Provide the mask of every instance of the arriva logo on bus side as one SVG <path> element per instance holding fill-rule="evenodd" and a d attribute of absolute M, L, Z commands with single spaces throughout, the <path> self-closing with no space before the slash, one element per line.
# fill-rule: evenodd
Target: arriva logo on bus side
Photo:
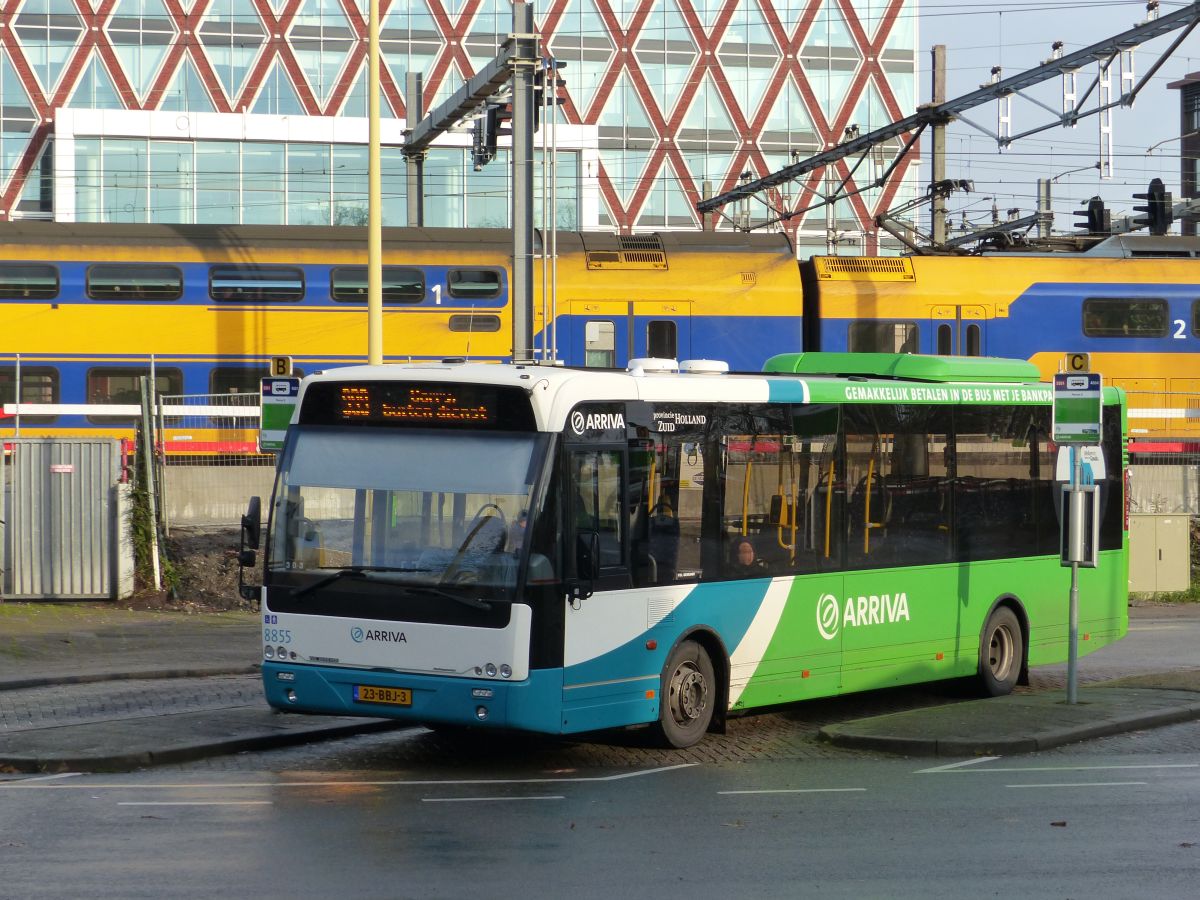
<path fill-rule="evenodd" d="M 577 411 L 571 414 L 571 428 L 577 434 L 582 434 L 587 430 L 599 430 L 624 429 L 626 425 L 622 413 L 593 413 L 587 414 Z"/>
<path fill-rule="evenodd" d="M 816 618 L 818 631 L 825 640 L 833 640 L 841 628 L 858 627 L 869 625 L 894 623 L 902 620 L 909 621 L 910 616 L 906 593 L 847 597 L 843 607 L 833 594 L 823 594 L 816 604 Z"/>

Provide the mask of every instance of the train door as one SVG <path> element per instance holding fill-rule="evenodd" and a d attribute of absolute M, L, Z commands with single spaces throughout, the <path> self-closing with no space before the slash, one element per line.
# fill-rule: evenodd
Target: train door
<path fill-rule="evenodd" d="M 956 356 L 982 356 L 985 352 L 985 329 L 987 314 L 985 307 L 977 305 L 939 305 L 929 308 L 934 340 L 932 352 L 939 355 Z"/>
<path fill-rule="evenodd" d="M 560 345 L 567 364 L 598 368 L 624 368 L 630 359 L 649 356 L 674 359 L 685 358 L 691 351 L 690 302 L 667 303 L 651 301 L 577 301 L 570 304 L 566 343 Z"/>
<path fill-rule="evenodd" d="M 568 365 L 595 368 L 623 368 L 628 360 L 629 331 L 628 310 L 629 304 L 625 301 L 576 301 L 569 304 L 569 320 L 564 342 L 560 342 L 560 354 Z"/>

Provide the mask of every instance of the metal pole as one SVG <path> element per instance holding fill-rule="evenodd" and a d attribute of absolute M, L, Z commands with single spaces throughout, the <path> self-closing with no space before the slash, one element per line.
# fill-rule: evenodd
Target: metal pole
<path fill-rule="evenodd" d="M 161 581 L 158 536 L 157 511 L 153 457 L 154 441 L 151 408 L 153 393 L 152 384 L 149 377 L 143 375 L 140 380 L 141 384 L 141 406 L 143 439 L 142 456 L 150 518 L 150 534 L 153 580 L 155 592 L 161 590 Z"/>
<path fill-rule="evenodd" d="M 933 123 L 931 130 L 931 184 L 936 185 L 946 179 L 946 123 Z M 932 102 L 935 106 L 946 102 L 946 46 L 938 44 L 932 47 Z M 939 191 L 933 191 L 931 203 L 931 240 L 934 245 L 941 245 L 947 240 L 947 215 L 945 194 Z"/>
<path fill-rule="evenodd" d="M 540 197 L 542 226 L 541 230 L 542 294 L 541 306 L 542 314 L 541 345 L 541 357 L 544 362 L 549 359 L 548 346 L 549 324 L 548 316 L 550 263 L 549 258 L 549 235 L 553 225 L 553 199 L 548 197 L 550 189 L 550 157 L 547 136 L 552 126 L 548 117 L 550 99 L 556 74 L 549 61 L 542 61 L 543 82 L 542 101 L 541 186 Z"/>
<path fill-rule="evenodd" d="M 527 361 L 531 358 L 533 295 L 532 234 L 533 186 L 532 182 L 534 126 L 533 117 L 533 66 L 539 62 L 532 7 L 527 3 L 513 2 L 513 24 L 514 40 L 521 51 L 512 60 L 513 120 L 512 156 L 513 190 L 512 207 L 513 249 L 511 297 L 512 305 L 512 357 L 514 361 Z"/>
<path fill-rule="evenodd" d="M 550 182 L 551 210 L 550 235 L 551 285 L 552 299 L 551 306 L 552 316 L 551 347 L 553 360 L 557 360 L 557 218 L 557 76 L 557 67 L 553 73 L 555 81 L 554 101 L 550 108 L 553 119 L 550 131 L 551 142 L 550 159 L 551 178 Z"/>
<path fill-rule="evenodd" d="M 1085 493 L 1079 490 L 1082 472 L 1082 454 L 1079 447 L 1071 447 L 1072 471 L 1069 501 L 1068 549 L 1071 555 L 1071 582 L 1069 600 L 1069 633 L 1067 683 L 1067 704 L 1076 704 L 1077 700 L 1078 611 L 1078 580 L 1079 562 L 1077 549 L 1083 547 L 1083 531 L 1085 524 L 1084 507 Z"/>
<path fill-rule="evenodd" d="M 369 0 L 368 52 L 369 148 L 368 171 L 368 218 L 367 279 L 368 285 L 367 308 L 367 362 L 372 365 L 383 363 L 382 256 L 382 203 L 380 149 L 380 72 L 379 45 L 379 0 Z"/>
<path fill-rule="evenodd" d="M 423 227 L 423 167 L 425 153 L 406 155 L 406 196 L 407 226 L 412 227 Z M 423 82 L 421 72 L 408 72 L 406 76 L 405 102 L 406 106 L 406 134 L 411 134 L 412 128 L 424 117 L 423 98 Z"/>
<path fill-rule="evenodd" d="M 16 408 L 14 427 L 14 438 L 20 438 L 21 396 L 21 358 L 20 354 L 16 354 L 15 371 L 15 390 L 14 397 Z"/>

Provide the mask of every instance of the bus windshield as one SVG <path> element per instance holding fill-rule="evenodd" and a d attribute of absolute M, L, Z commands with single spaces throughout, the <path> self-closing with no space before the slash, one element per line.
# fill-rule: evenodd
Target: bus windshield
<path fill-rule="evenodd" d="M 544 457 L 546 436 L 533 433 L 439 431 L 303 426 L 296 429 L 281 465 L 276 494 L 268 568 L 302 590 L 317 590 L 327 585 L 373 581 L 424 589 L 475 585 L 494 597 L 514 589 L 535 476 Z M 295 578 L 302 573 L 311 573 L 315 579 Z"/>

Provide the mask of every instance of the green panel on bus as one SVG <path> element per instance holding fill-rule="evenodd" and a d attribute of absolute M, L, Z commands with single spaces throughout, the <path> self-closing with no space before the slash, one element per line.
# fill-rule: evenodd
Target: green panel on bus
<path fill-rule="evenodd" d="M 1037 367 L 1027 361 L 987 357 L 960 357 L 881 353 L 803 352 L 777 355 L 768 359 L 764 365 L 764 372 L 841 376 L 867 376 L 937 382 L 1000 383 L 1037 383 L 1042 379 Z"/>

